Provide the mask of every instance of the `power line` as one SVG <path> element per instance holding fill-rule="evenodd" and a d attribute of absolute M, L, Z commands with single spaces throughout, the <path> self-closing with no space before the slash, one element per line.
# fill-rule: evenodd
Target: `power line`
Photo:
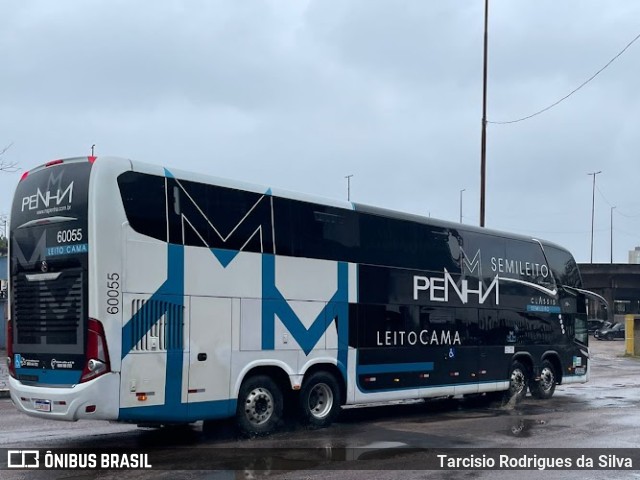
<path fill-rule="evenodd" d="M 631 214 L 633 215 L 626 214 L 621 211 L 620 211 L 618 207 L 616 207 L 615 213 L 623 217 L 628 218 L 636 218 L 640 217 L 640 214 Z M 614 206 L 607 198 L 597 185 L 596 189 L 606 204 L 610 207 L 614 207 Z M 626 207 L 622 207 L 623 209 Z"/>
<path fill-rule="evenodd" d="M 568 94 L 550 105 L 530 115 L 510 121 L 487 121 L 487 123 L 500 125 L 518 123 L 541 114 L 556 106 L 568 98 L 581 89 L 598 76 L 603 71 L 607 68 L 631 46 L 635 42 L 640 38 L 640 33 L 631 41 L 625 47 L 600 69 L 594 74 L 580 85 Z"/>
<path fill-rule="evenodd" d="M 614 227 L 614 229 L 613 230 L 618 233 L 620 233 L 629 237 L 637 239 L 637 240 L 640 239 L 640 235 L 639 235 L 636 233 L 631 233 L 624 230 L 619 229 Z"/>
<path fill-rule="evenodd" d="M 631 219 L 640 217 L 640 214 L 638 214 L 628 215 L 621 212 L 617 212 L 620 216 Z"/>
<path fill-rule="evenodd" d="M 611 204 L 603 193 L 597 185 L 596 188 L 596 189 L 602 198 L 609 207 L 613 207 L 613 205 Z"/>

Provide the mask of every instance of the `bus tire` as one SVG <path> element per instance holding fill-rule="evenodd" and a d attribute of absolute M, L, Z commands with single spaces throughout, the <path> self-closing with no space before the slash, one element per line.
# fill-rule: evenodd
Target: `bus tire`
<path fill-rule="evenodd" d="M 263 435 L 274 431 L 281 422 L 283 409 L 283 396 L 279 386 L 267 375 L 258 375 L 246 379 L 240 388 L 236 413 L 236 418 L 238 426 L 243 433 L 250 435 Z"/>
<path fill-rule="evenodd" d="M 544 360 L 541 365 L 540 380 L 532 383 L 530 386 L 530 391 L 533 397 L 539 399 L 548 399 L 552 397 L 555 391 L 556 385 L 556 373 L 553 365 L 549 360 Z"/>
<path fill-rule="evenodd" d="M 299 399 L 300 413 L 302 423 L 316 427 L 327 427 L 334 421 L 340 412 L 341 392 L 341 387 L 333 374 L 323 371 L 319 371 L 312 374 L 304 380 L 300 393 Z"/>
<path fill-rule="evenodd" d="M 529 369 L 520 362 L 516 360 L 512 364 L 510 369 L 509 378 L 510 385 L 507 391 L 505 400 L 517 403 L 524 399 L 526 395 L 529 382 L 530 382 L 530 376 Z"/>

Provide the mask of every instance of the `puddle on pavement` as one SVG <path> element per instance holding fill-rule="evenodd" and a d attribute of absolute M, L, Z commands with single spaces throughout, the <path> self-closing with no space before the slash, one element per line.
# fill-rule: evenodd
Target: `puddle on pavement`
<path fill-rule="evenodd" d="M 530 436 L 532 429 L 545 425 L 546 425 L 546 421 L 542 420 L 538 420 L 518 418 L 515 418 L 508 422 L 508 428 L 505 433 L 509 436 L 513 436 L 522 438 L 526 438 Z"/>

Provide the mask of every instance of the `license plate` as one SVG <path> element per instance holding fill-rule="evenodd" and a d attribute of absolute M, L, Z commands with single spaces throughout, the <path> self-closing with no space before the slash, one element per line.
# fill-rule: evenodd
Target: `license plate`
<path fill-rule="evenodd" d="M 47 400 L 42 400 L 36 399 L 34 402 L 35 410 L 43 412 L 51 412 L 51 401 Z"/>

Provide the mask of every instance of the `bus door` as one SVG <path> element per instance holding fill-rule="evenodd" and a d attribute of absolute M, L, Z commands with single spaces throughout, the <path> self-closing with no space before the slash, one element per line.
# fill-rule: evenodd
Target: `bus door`
<path fill-rule="evenodd" d="M 188 397 L 189 416 L 193 418 L 215 418 L 229 414 L 230 383 L 232 336 L 232 300 L 228 298 L 204 297 L 191 296 L 190 301 L 189 361 Z"/>
<path fill-rule="evenodd" d="M 482 381 L 481 369 L 479 369 L 478 310 L 475 308 L 455 308 L 455 332 L 460 340 L 460 343 L 454 341 L 448 353 L 449 355 L 455 357 L 450 360 L 454 369 L 453 371 L 455 387 L 455 395 L 478 393 L 478 383 Z"/>
<path fill-rule="evenodd" d="M 480 309 L 478 321 L 479 352 L 478 375 L 481 382 L 487 382 L 506 381 L 509 367 L 510 366 L 507 362 L 511 359 L 514 353 L 516 338 L 514 332 L 509 329 L 507 325 L 501 325 L 497 310 L 489 309 Z"/>

